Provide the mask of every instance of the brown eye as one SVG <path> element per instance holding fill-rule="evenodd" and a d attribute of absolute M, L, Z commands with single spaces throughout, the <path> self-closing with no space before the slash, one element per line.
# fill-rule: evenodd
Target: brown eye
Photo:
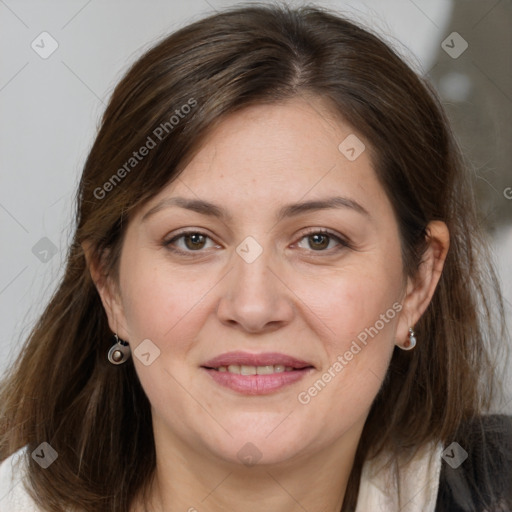
<path fill-rule="evenodd" d="M 310 249 L 317 252 L 328 252 L 329 245 L 332 240 L 337 241 L 337 247 L 330 247 L 335 250 L 350 246 L 348 242 L 342 238 L 329 231 L 323 230 L 319 230 L 304 234 L 301 240 L 308 239 L 308 247 L 304 247 L 307 249 Z"/>
<path fill-rule="evenodd" d="M 205 241 L 205 237 L 203 234 L 199 233 L 191 233 L 193 234 L 188 234 L 183 236 L 187 248 L 192 250 L 196 249 L 200 249 L 203 248 Z"/>
<path fill-rule="evenodd" d="M 329 236 L 322 234 L 318 233 L 318 234 L 309 235 L 308 237 L 311 242 L 312 239 L 312 245 L 310 242 L 310 247 L 317 249 L 326 249 L 329 244 Z"/>
<path fill-rule="evenodd" d="M 206 234 L 198 231 L 187 231 L 179 234 L 169 240 L 162 242 L 165 247 L 172 251 L 186 255 L 194 252 L 201 253 L 206 247 L 207 241 L 212 239 Z M 335 234 L 325 230 L 317 230 L 304 235 L 300 240 L 308 239 L 308 247 L 302 247 L 314 252 L 327 252 L 339 250 L 350 246 L 349 242 Z M 333 241 L 338 243 L 329 249 L 329 244 Z M 180 246 L 177 242 L 184 241 Z"/>
<path fill-rule="evenodd" d="M 182 253 L 201 252 L 205 247 L 207 240 L 211 240 L 209 236 L 204 233 L 196 231 L 186 231 L 188 232 L 183 232 L 170 239 L 163 242 L 164 246 L 173 251 Z M 181 241 L 182 239 L 184 243 L 180 247 L 177 241 Z"/>

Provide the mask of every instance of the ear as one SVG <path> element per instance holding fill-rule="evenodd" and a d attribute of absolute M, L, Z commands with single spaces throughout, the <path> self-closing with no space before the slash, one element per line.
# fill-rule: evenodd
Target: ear
<path fill-rule="evenodd" d="M 92 279 L 99 294 L 108 319 L 109 326 L 113 333 L 116 333 L 123 340 L 128 341 L 129 337 L 126 320 L 122 303 L 119 287 L 112 277 L 105 272 L 104 265 L 95 257 L 92 244 L 88 241 L 84 241 L 82 245 L 87 265 Z"/>
<path fill-rule="evenodd" d="M 406 340 L 408 336 L 408 328 L 413 327 L 427 308 L 431 300 L 441 275 L 449 247 L 449 232 L 445 223 L 440 221 L 432 221 L 426 226 L 428 246 L 424 254 L 417 273 L 415 277 L 407 279 L 406 295 L 403 301 L 403 309 L 396 332 L 397 344 L 403 344 Z M 419 338 L 421 340 L 421 332 Z"/>

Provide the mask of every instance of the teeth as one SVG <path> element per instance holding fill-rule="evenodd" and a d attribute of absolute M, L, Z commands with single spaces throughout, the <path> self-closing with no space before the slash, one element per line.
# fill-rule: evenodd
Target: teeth
<path fill-rule="evenodd" d="M 220 372 L 227 372 L 244 375 L 265 375 L 275 373 L 279 373 L 287 371 L 293 371 L 293 367 L 286 367 L 283 365 L 252 366 L 244 365 L 229 365 L 228 367 L 225 366 L 221 366 L 215 369 Z"/>
<path fill-rule="evenodd" d="M 240 374 L 243 375 L 255 375 L 257 372 L 257 367 L 253 366 L 240 365 Z"/>
<path fill-rule="evenodd" d="M 269 365 L 267 366 L 261 366 L 255 367 L 256 369 L 256 373 L 260 375 L 262 375 L 271 374 L 275 372 L 274 366 L 273 365 Z"/>

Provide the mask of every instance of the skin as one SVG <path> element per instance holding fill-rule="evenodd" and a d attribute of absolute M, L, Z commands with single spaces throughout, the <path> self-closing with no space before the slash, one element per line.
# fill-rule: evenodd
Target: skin
<path fill-rule="evenodd" d="M 237 510 L 241 502 L 245 512 L 266 510 L 289 512 L 303 508 L 311 512 L 340 511 L 357 444 L 370 407 L 384 379 L 394 346 L 406 342 L 409 327 L 416 323 L 428 305 L 441 273 L 450 240 L 445 224 L 436 220 L 429 225 L 429 247 L 415 280 L 404 277 L 398 228 L 391 205 L 375 174 L 368 150 L 351 162 L 339 150 L 337 145 L 353 132 L 367 145 L 363 137 L 347 124 L 331 117 L 319 99 L 307 98 L 270 106 L 260 105 L 235 113 L 218 125 L 180 177 L 142 207 L 128 225 L 120 260 L 119 281 L 103 280 L 97 265 L 89 265 L 108 316 L 111 329 L 130 343 L 132 353 L 143 339 L 150 339 L 161 353 L 149 367 L 133 356 L 133 364 L 151 404 L 158 466 L 151 490 L 151 511 L 208 511 Z M 265 396 L 246 396 L 218 385 L 200 366 L 215 356 L 233 350 L 286 353 L 311 363 L 316 368 L 300 381 Z M 396 302 L 402 308 L 307 405 L 299 402 L 298 393 L 307 391 L 350 346 L 357 335 L 374 324 Z M 368 216 L 348 207 L 311 211 L 277 221 L 276 212 L 285 204 L 324 198 L 334 195 L 347 197 L 363 206 Z M 177 196 L 207 200 L 225 208 L 233 217 L 225 221 L 175 206 L 164 207 L 142 220 L 161 200 Z M 248 235 L 259 243 L 263 252 L 249 264 L 235 250 Z M 171 246 L 188 252 L 188 256 L 174 253 L 164 244 L 185 228 L 207 234 L 207 239 L 181 237 Z M 255 465 L 244 465 L 236 454 L 250 441 L 262 456 Z M 349 241 L 348 248 L 333 238 L 311 237 L 322 227 Z M 143 510 L 139 502 L 131 510 Z"/>

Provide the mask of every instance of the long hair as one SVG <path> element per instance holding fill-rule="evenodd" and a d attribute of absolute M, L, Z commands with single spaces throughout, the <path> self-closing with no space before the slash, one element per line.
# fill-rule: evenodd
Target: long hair
<path fill-rule="evenodd" d="M 114 90 L 85 164 L 76 197 L 76 228 L 60 284 L 1 385 L 0 460 L 26 445 L 29 453 L 45 441 L 58 452 L 58 460 L 44 471 L 27 455 L 29 491 L 42 510 L 61 512 L 66 509 L 101 512 L 128 511 L 136 496 L 147 488 L 156 464 L 150 407 L 131 360 L 116 368 L 105 359 L 113 340 L 102 304 L 88 268 L 81 243 L 90 242 L 94 260 L 100 262 L 105 274 L 117 280 L 118 262 L 127 225 L 133 213 L 180 175 L 214 125 L 236 111 L 256 104 L 277 104 L 291 98 L 319 97 L 365 138 L 378 179 L 393 205 L 399 227 L 404 273 L 415 277 L 425 247 L 428 221 L 444 220 L 450 232 L 450 247 L 442 275 L 429 307 L 415 327 L 420 341 L 413 352 L 395 350 L 385 379 L 365 424 L 342 510 L 350 510 L 356 502 L 361 464 L 381 452 L 395 456 L 431 441 L 448 440 L 466 419 L 474 417 L 488 408 L 494 387 L 491 343 L 503 344 L 503 306 L 498 282 L 488 258 L 477 215 L 469 175 L 441 105 L 432 87 L 406 64 L 395 51 L 372 32 L 324 8 L 305 6 L 298 8 L 254 4 L 228 9 L 193 23 L 162 39 L 133 64 Z M 149 149 L 143 159 L 132 155 L 144 146 Z"/>

